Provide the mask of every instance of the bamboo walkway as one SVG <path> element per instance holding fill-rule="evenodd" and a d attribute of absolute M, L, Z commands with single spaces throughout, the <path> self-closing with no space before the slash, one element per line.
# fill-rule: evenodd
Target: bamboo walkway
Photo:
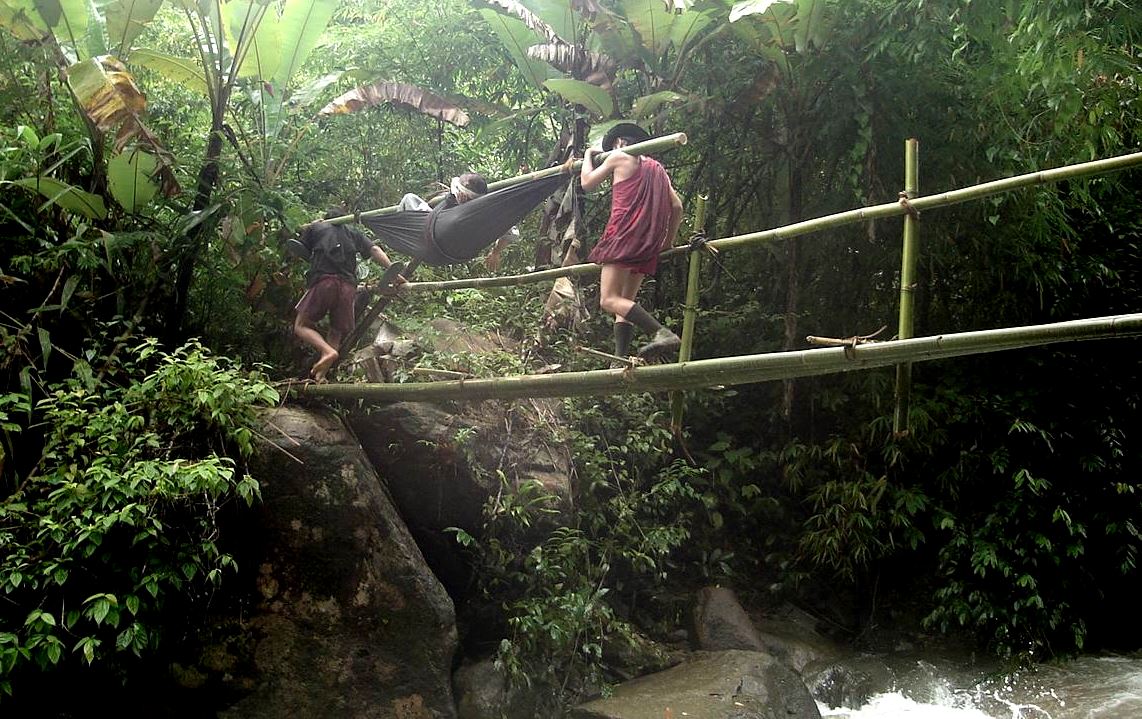
<path fill-rule="evenodd" d="M 977 331 L 862 344 L 849 347 L 833 347 L 700 360 L 625 369 L 610 369 L 542 375 L 523 375 L 484 379 L 467 379 L 421 383 L 310 384 L 293 386 L 290 391 L 302 396 L 383 403 L 404 401 L 477 400 L 624 394 L 707 388 L 813 376 L 895 365 L 902 362 L 919 362 L 1075 341 L 1142 336 L 1142 312 L 1115 316 L 1031 326 Z"/>
<path fill-rule="evenodd" d="M 501 399 L 619 394 L 696 389 L 796 378 L 955 357 L 1075 341 L 1142 336 L 1142 312 L 1043 325 L 975 331 L 916 338 L 901 332 L 902 339 L 844 346 L 691 361 L 684 360 L 673 364 L 541 375 L 410 383 L 298 384 L 288 390 L 295 395 L 332 399 L 355 399 L 375 402 Z M 705 245 L 716 250 L 734 249 L 766 242 L 789 239 L 853 223 L 898 216 L 915 219 L 920 212 L 1027 187 L 1124 170 L 1142 165 L 1142 152 L 1006 178 L 929 196 L 916 197 L 911 185 L 898 202 L 865 207 L 763 231 L 710 240 Z M 599 272 L 599 265 L 585 263 L 520 275 L 431 282 L 410 282 L 400 286 L 398 293 L 515 286 Z M 676 133 L 632 146 L 628 151 L 643 153 L 686 144 L 685 134 Z M 492 184 L 496 189 L 563 170 L 556 167 Z M 696 275 L 698 254 L 688 247 L 677 247 L 664 251 L 663 258 L 691 251 L 691 276 Z M 353 221 L 356 216 L 345 216 L 332 222 Z M 382 208 L 372 213 L 384 214 L 396 208 Z M 675 407 L 675 425 L 681 420 Z"/>

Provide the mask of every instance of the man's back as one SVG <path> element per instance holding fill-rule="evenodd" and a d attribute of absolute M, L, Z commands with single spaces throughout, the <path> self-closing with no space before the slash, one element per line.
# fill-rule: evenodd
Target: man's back
<path fill-rule="evenodd" d="M 356 282 L 357 253 L 367 254 L 369 242 L 364 236 L 348 227 L 321 222 L 306 229 L 301 239 L 311 253 L 310 266 L 307 272 L 307 285 L 312 285 L 323 276 L 335 275 L 350 281 Z"/>

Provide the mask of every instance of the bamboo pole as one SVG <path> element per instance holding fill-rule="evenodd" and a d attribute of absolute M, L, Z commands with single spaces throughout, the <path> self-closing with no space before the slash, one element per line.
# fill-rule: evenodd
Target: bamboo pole
<path fill-rule="evenodd" d="M 1142 312 L 1041 325 L 976 331 L 858 345 L 854 347 L 823 348 L 693 361 L 628 369 L 613 369 L 543 375 L 521 375 L 500 378 L 401 384 L 315 384 L 291 386 L 289 393 L 310 397 L 376 402 L 503 399 L 624 394 L 687 389 L 698 389 L 820 375 L 894 365 L 904 361 L 919 362 L 1074 341 L 1142 336 Z"/>
<path fill-rule="evenodd" d="M 692 247 L 690 252 L 684 310 L 682 335 L 678 362 L 683 363 L 689 361 L 692 355 L 692 348 L 699 298 L 699 287 L 702 247 Z M 671 404 L 672 430 L 676 435 L 680 433 L 684 407 L 684 398 L 682 392 L 676 391 L 671 394 Z M 693 228 L 695 233 L 703 233 L 706 219 L 706 197 L 698 194 Z"/>
<path fill-rule="evenodd" d="M 1142 152 L 1046 170 L 993 181 L 912 200 L 909 204 L 916 212 L 953 205 L 1027 187 L 1127 169 L 1142 165 Z M 737 248 L 766 242 L 783 240 L 859 222 L 905 215 L 910 211 L 898 202 L 894 202 L 850 210 L 767 230 L 711 240 L 709 246 L 720 250 Z M 536 273 L 489 278 L 479 278 L 434 282 L 411 283 L 401 286 L 400 292 L 431 291 L 478 287 L 485 288 L 515 286 L 567 276 L 584 275 L 599 272 L 599 265 L 585 263 Z M 676 256 L 687 250 L 680 246 L 662 252 L 661 258 Z"/>
<path fill-rule="evenodd" d="M 917 213 L 911 212 L 904 215 L 903 242 L 901 261 L 898 338 L 904 340 L 913 337 L 914 327 L 915 272 L 917 260 L 918 230 Z M 899 434 L 909 430 L 908 414 L 910 406 L 911 364 L 906 362 L 896 366 L 894 419 L 893 424 L 894 433 Z M 906 139 L 905 154 L 905 189 L 900 202 L 906 206 L 918 196 L 919 144 L 917 138 Z"/>
<path fill-rule="evenodd" d="M 642 155 L 675 148 L 686 144 L 688 139 L 685 133 L 673 133 L 623 147 L 621 151 L 633 155 Z M 490 183 L 487 188 L 489 192 L 567 172 L 563 165 L 555 166 Z M 299 231 L 320 221 L 336 225 L 354 222 L 361 218 L 367 218 L 393 214 L 399 211 L 398 204 L 372 210 L 353 215 L 346 215 L 324 220 L 315 220 L 299 227 Z M 583 160 L 577 160 L 572 164 L 571 173 L 578 172 Z M 612 151 L 596 154 L 596 161 L 602 162 Z M 430 204 L 437 204 L 444 196 L 430 199 Z"/>

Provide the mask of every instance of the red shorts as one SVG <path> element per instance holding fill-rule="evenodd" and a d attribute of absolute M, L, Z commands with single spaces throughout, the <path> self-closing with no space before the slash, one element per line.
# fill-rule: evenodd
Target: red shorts
<path fill-rule="evenodd" d="M 348 334 L 353 330 L 355 323 L 355 308 L 356 284 L 336 275 L 325 275 L 308 289 L 296 306 L 298 317 L 308 324 L 314 325 L 328 315 L 330 319 L 331 329 L 339 331 L 343 336 Z"/>

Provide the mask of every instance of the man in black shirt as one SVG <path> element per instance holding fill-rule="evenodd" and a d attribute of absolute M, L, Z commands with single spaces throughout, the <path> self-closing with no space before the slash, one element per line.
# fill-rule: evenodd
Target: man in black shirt
<path fill-rule="evenodd" d="M 357 287 L 357 255 L 369 257 L 387 269 L 393 264 L 385 252 L 358 231 L 346 226 L 320 222 L 305 229 L 301 236 L 301 243 L 309 251 L 310 265 L 306 278 L 307 290 L 296 307 L 297 313 L 293 329 L 296 336 L 317 350 L 320 356 L 311 369 L 310 375 L 316 382 L 324 382 L 329 368 L 340 358 L 337 349 L 343 338 L 352 331 L 355 323 L 354 307 Z M 327 315 L 330 319 L 330 328 L 326 339 L 315 326 Z M 347 215 L 344 208 L 330 208 L 324 219 Z"/>

